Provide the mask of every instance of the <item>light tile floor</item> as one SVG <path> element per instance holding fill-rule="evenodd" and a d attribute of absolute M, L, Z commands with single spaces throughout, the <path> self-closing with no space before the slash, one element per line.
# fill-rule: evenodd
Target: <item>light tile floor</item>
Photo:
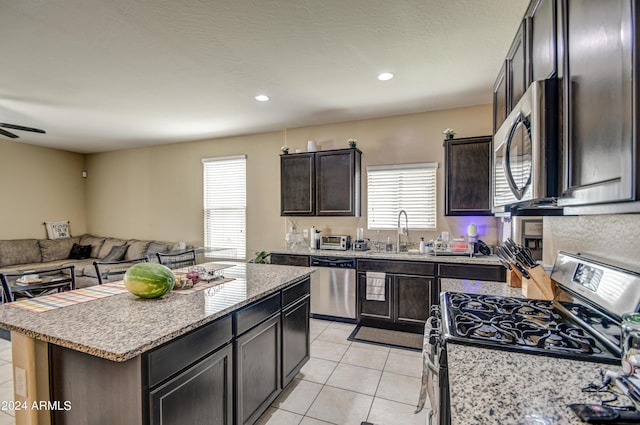
<path fill-rule="evenodd" d="M 426 421 L 426 410 L 417 414 L 413 413 L 418 399 L 422 366 L 420 352 L 347 341 L 355 325 L 311 319 L 311 358 L 298 375 L 259 420 L 257 425 L 359 425 L 363 420 L 379 425 L 424 425 Z M 11 343 L 0 338 L 0 402 L 13 400 L 13 384 L 11 360 Z M 0 425 L 15 425 L 13 411 L 0 411 Z"/>
<path fill-rule="evenodd" d="M 359 425 L 363 420 L 379 425 L 426 425 L 426 411 L 413 414 L 419 396 L 422 360 L 419 352 L 363 343 L 351 342 L 346 339 L 356 326 L 342 323 L 311 319 L 311 358 L 298 375 L 259 420 L 257 425 Z"/>

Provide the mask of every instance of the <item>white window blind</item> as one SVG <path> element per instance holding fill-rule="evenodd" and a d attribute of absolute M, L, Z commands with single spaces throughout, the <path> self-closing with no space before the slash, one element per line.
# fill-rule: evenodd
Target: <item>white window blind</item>
<path fill-rule="evenodd" d="M 436 229 L 436 175 L 438 163 L 427 163 L 372 166 L 367 167 L 368 196 L 368 229 L 396 229 L 398 215 L 401 210 L 406 210 L 410 229 Z"/>
<path fill-rule="evenodd" d="M 219 248 L 230 248 L 230 252 L 235 253 L 234 258 L 246 259 L 246 156 L 233 156 L 203 159 L 204 203 L 204 242 L 206 247 Z M 215 255 L 225 258 L 223 250 Z"/>

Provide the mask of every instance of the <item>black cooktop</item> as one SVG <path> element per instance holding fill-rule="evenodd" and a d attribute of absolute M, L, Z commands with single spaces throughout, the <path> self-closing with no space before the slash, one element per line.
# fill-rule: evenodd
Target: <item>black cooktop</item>
<path fill-rule="evenodd" d="M 560 308 L 554 301 L 535 300 L 519 298 L 457 293 L 444 293 L 441 298 L 443 329 L 446 342 L 460 343 L 470 345 L 558 357 L 614 364 L 620 363 L 620 353 L 600 339 L 619 339 L 619 324 L 610 318 L 587 306 L 571 304 Z M 609 335 L 598 335 L 605 328 Z"/>

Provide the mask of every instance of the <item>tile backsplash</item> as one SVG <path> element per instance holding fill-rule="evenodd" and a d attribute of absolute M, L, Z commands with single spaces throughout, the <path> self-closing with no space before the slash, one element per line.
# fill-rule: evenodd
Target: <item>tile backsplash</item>
<path fill-rule="evenodd" d="M 557 253 L 560 250 L 569 252 L 589 254 L 633 266 L 640 267 L 640 214 L 625 214 L 623 215 L 566 216 L 554 217 L 544 217 L 543 235 L 544 247 L 544 256 L 543 260 L 545 264 L 553 264 Z"/>

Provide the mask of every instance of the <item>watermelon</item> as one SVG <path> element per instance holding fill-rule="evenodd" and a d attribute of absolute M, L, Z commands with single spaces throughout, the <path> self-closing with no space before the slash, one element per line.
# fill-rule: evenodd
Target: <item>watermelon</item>
<path fill-rule="evenodd" d="M 124 276 L 124 284 L 128 291 L 137 296 L 143 298 L 157 298 L 164 295 L 173 289 L 175 281 L 175 274 L 167 267 L 157 263 L 152 263 L 142 262 L 131 266 L 126 272 Z"/>

